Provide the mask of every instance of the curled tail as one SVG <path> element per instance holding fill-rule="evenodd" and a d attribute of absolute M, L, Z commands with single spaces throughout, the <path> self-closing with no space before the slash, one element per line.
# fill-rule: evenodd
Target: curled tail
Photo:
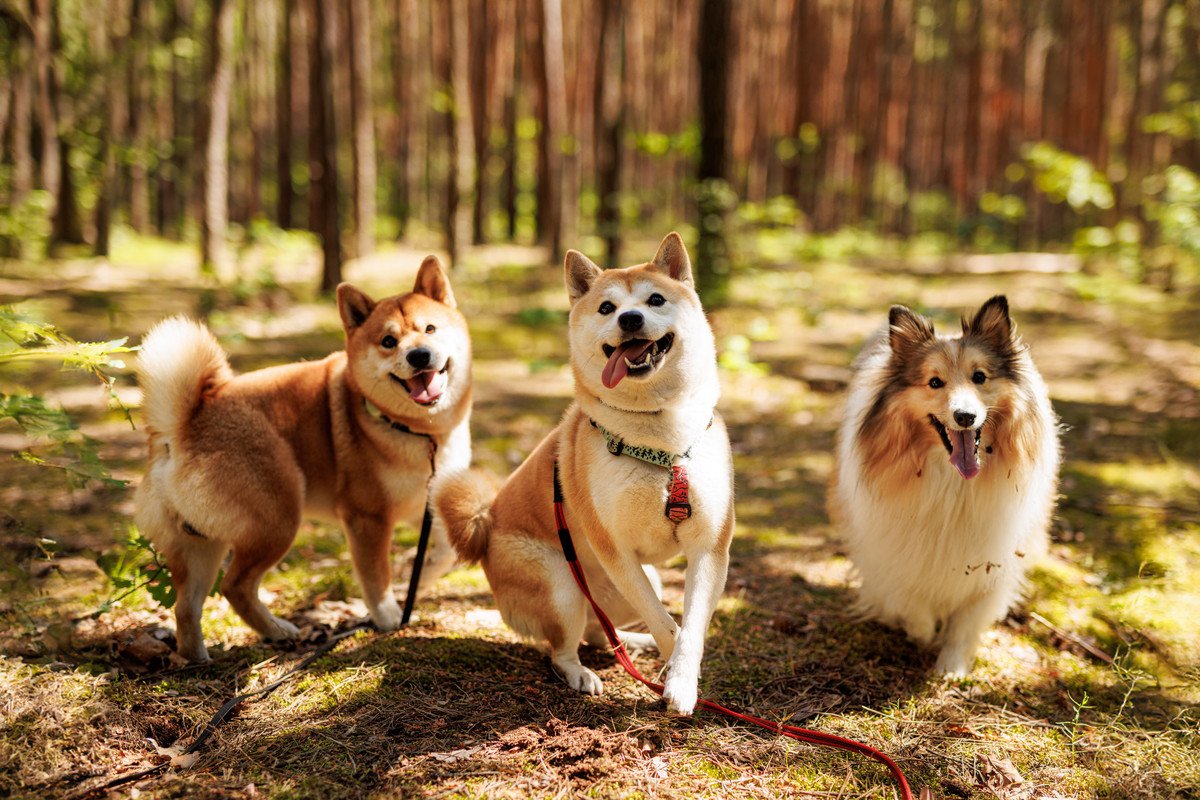
<path fill-rule="evenodd" d="M 232 371 L 224 352 L 211 332 L 201 324 L 179 315 L 161 321 L 143 339 L 138 360 L 139 381 L 143 390 L 143 406 L 146 419 L 151 430 L 166 437 L 169 442 L 177 441 L 181 429 L 195 412 L 205 390 L 223 383 L 232 378 Z"/>
<path fill-rule="evenodd" d="M 489 475 L 479 470 L 471 469 L 449 474 L 437 480 L 432 490 L 435 512 L 445 525 L 449 540 L 462 560 L 468 562 L 480 561 L 486 553 L 492 526 L 491 504 L 497 493 L 497 481 Z"/>

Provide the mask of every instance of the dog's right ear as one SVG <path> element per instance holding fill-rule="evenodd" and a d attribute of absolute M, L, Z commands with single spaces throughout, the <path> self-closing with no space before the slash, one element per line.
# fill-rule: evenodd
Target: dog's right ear
<path fill-rule="evenodd" d="M 935 335 L 933 325 L 924 317 L 901 305 L 893 305 L 889 313 L 889 341 L 893 354 L 903 356 L 919 345 L 934 339 Z"/>
<path fill-rule="evenodd" d="M 349 283 L 344 282 L 338 285 L 336 292 L 338 307 L 347 336 L 364 323 L 370 315 L 376 304 L 370 297 Z"/>
<path fill-rule="evenodd" d="M 575 250 L 568 250 L 565 256 L 565 279 L 571 305 L 573 306 L 579 298 L 586 294 L 592 284 L 601 274 L 602 269 L 581 253 Z"/>

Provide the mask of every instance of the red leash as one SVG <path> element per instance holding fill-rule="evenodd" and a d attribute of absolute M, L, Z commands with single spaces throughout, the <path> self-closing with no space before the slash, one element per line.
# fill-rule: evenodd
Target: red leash
<path fill-rule="evenodd" d="M 709 700 L 700 698 L 697 705 L 711 711 L 752 724 L 777 734 L 803 742 L 863 754 L 885 765 L 900 789 L 902 800 L 912 800 L 913 796 L 904 773 L 890 757 L 869 745 L 832 734 L 775 722 L 733 710 Z M 580 589 L 591 605 L 612 647 L 615 658 L 630 676 L 660 696 L 665 692 L 663 685 L 650 681 L 639 672 L 616 633 L 616 629 L 591 594 L 582 567 L 579 562 L 565 518 L 563 493 L 558 471 L 558 464 L 555 460 L 553 504 L 558 533 L 565 558 Z"/>

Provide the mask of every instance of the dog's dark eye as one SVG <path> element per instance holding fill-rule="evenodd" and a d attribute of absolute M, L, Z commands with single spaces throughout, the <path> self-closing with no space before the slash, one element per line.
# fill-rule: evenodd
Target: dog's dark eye
<path fill-rule="evenodd" d="M 604 301 L 600 306 L 598 310 L 601 315 L 607 315 L 613 313 L 615 310 L 615 305 L 609 301 Z"/>
<path fill-rule="evenodd" d="M 664 297 L 658 293 L 653 293 L 648 299 L 648 304 L 655 307 L 664 305 L 666 301 Z"/>
<path fill-rule="evenodd" d="M 928 384 L 930 388 L 934 389 L 938 389 L 943 388 L 945 384 L 943 380 L 937 377 L 932 377 Z"/>
<path fill-rule="evenodd" d="M 397 339 L 393 336 L 387 334 L 381 341 L 381 345 L 387 349 L 392 349 L 396 347 L 398 343 Z"/>
<path fill-rule="evenodd" d="M 426 325 L 425 332 L 430 335 L 436 331 L 436 326 L 432 324 Z"/>
<path fill-rule="evenodd" d="M 984 384 L 987 378 L 984 372 L 980 370 L 978 370 L 973 373 L 972 378 L 973 383 L 980 385 Z"/>

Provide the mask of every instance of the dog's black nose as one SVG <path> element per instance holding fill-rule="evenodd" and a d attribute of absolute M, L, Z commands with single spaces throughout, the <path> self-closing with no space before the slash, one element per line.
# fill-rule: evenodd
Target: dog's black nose
<path fill-rule="evenodd" d="M 410 365 L 417 369 L 421 369 L 426 367 L 430 364 L 432 356 L 431 351 L 423 347 L 419 347 L 411 350 L 406 354 L 406 359 Z"/>
<path fill-rule="evenodd" d="M 972 427 L 976 419 L 976 415 L 970 412 L 956 411 L 953 414 L 954 419 L 957 424 L 964 428 L 968 428 Z"/>
<path fill-rule="evenodd" d="M 618 322 L 621 329 L 627 332 L 634 332 L 639 330 L 643 327 L 644 321 L 644 317 L 640 312 L 631 310 L 623 313 L 618 318 Z"/>

